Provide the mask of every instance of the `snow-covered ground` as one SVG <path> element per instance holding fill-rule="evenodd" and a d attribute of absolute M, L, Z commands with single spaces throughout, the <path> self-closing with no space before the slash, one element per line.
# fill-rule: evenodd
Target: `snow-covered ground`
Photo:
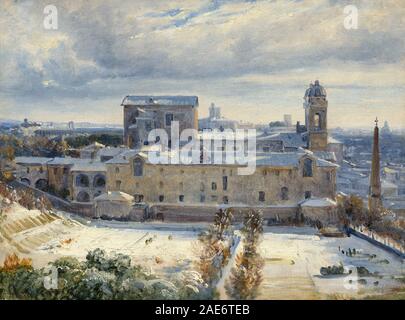
<path fill-rule="evenodd" d="M 115 252 L 130 255 L 134 264 L 138 264 L 162 276 L 169 276 L 182 270 L 190 270 L 195 268 L 194 262 L 198 259 L 197 250 L 197 236 L 201 229 L 207 228 L 207 224 L 132 223 L 101 221 L 72 220 L 66 215 L 55 216 L 42 214 L 36 210 L 29 211 L 15 204 L 7 214 L 3 214 L 0 220 L 0 263 L 8 253 L 16 252 L 19 256 L 31 258 L 35 267 L 41 267 L 62 256 L 72 256 L 83 260 L 89 250 L 100 248 L 110 253 Z M 278 227 L 266 227 L 263 241 L 260 246 L 260 251 L 266 263 L 263 272 L 264 278 L 259 299 L 314 299 L 359 297 L 372 294 L 386 293 L 391 289 L 402 285 L 396 278 L 405 276 L 403 261 L 396 256 L 354 236 L 347 238 L 330 238 L 318 236 L 315 230 L 310 228 Z M 324 277 L 320 275 L 320 268 L 340 263 L 346 267 L 355 266 L 364 266 L 372 273 L 378 272 L 373 276 L 356 277 L 356 275 Z M 345 250 L 356 248 L 357 254 L 351 257 L 338 250 Z"/>
<path fill-rule="evenodd" d="M 67 236 L 61 238 L 57 238 L 50 242 L 38 248 L 38 251 L 44 254 L 63 256 L 73 256 L 80 259 L 84 259 L 88 251 L 100 248 L 105 250 L 110 253 L 114 252 L 129 255 L 133 263 L 141 265 L 155 273 L 164 274 L 168 274 L 188 269 L 192 269 L 194 260 L 196 259 L 195 248 L 197 237 L 197 233 L 190 231 L 177 231 L 173 232 L 165 230 L 155 230 L 151 229 L 147 230 L 125 229 L 123 228 L 117 229 L 106 227 L 83 227 L 73 231 Z"/>
<path fill-rule="evenodd" d="M 131 224 L 112 222 L 90 221 L 79 219 L 80 223 L 63 214 L 55 217 L 45 215 L 36 210 L 26 210 L 15 203 L 9 212 L 3 216 L 0 222 L 0 264 L 7 255 L 14 252 L 23 257 L 28 257 L 32 259 L 34 267 L 43 267 L 49 262 L 63 256 L 71 256 L 83 260 L 88 252 L 97 248 L 105 249 L 109 254 L 115 252 L 129 255 L 133 263 L 141 265 L 152 272 L 164 275 L 173 273 L 181 270 L 192 269 L 196 257 L 197 237 L 201 226 L 173 225 L 173 230 L 165 224 Z"/>
<path fill-rule="evenodd" d="M 374 295 L 388 292 L 392 288 L 396 288 L 402 285 L 396 278 L 405 276 L 404 264 L 402 259 L 363 240 L 353 236 L 342 238 L 331 238 L 318 236 L 313 228 L 276 227 L 267 227 L 260 248 L 262 256 L 265 260 L 265 266 L 263 271 L 264 279 L 261 289 L 260 299 L 313 299 L 361 297 L 367 295 Z M 320 275 L 320 268 L 340 264 L 352 270 L 352 274 L 344 276 L 331 276 L 325 277 Z M 356 274 L 356 267 L 364 266 L 372 273 L 377 273 L 373 276 L 362 277 Z M 356 249 L 357 254 L 351 257 L 340 251 L 348 251 L 349 248 Z"/>

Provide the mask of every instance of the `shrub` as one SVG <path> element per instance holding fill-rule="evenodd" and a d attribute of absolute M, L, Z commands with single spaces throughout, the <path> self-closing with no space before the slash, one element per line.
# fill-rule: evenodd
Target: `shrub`
<path fill-rule="evenodd" d="M 3 265 L 0 269 L 0 271 L 5 272 L 9 272 L 17 270 L 19 268 L 31 269 L 32 267 L 32 260 L 28 258 L 24 258 L 20 259 L 17 254 L 13 253 L 13 254 L 7 256 L 3 263 Z"/>
<path fill-rule="evenodd" d="M 33 269 L 31 265 L 13 256 L 8 259 L 7 269 L 0 269 L 0 299 L 55 299 L 60 300 L 71 299 L 187 299 L 191 297 L 196 298 L 202 297 L 207 298 L 211 297 L 210 292 L 203 283 L 199 276 L 178 278 L 171 281 L 160 279 L 146 272 L 139 266 L 131 266 L 131 261 L 128 256 L 121 254 L 116 254 L 109 256 L 103 250 L 98 249 L 89 252 L 84 262 L 79 262 L 76 258 L 67 257 L 61 258 L 49 264 L 50 269 L 57 270 L 57 289 L 46 289 L 44 285 L 44 278 L 50 275 L 49 269 Z"/>

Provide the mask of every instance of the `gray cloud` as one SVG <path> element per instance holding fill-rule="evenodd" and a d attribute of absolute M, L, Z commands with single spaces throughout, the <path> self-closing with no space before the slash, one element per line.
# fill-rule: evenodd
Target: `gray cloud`
<path fill-rule="evenodd" d="M 14 1 L 8 0 L 1 3 L 0 23 L 3 33 L 0 37 L 2 48 L 0 55 L 1 70 L 0 87 L 6 96 L 22 95 L 27 99 L 54 99 L 72 97 L 108 97 L 125 94 L 138 88 L 145 90 L 144 82 L 150 83 L 150 89 L 175 91 L 177 83 L 193 88 L 205 88 L 211 83 L 224 83 L 218 89 L 226 88 L 233 91 L 224 92 L 224 96 L 239 94 L 246 97 L 257 95 L 257 90 L 267 90 L 269 85 L 253 78 L 263 76 L 263 81 L 268 81 L 267 76 L 288 74 L 290 79 L 278 84 L 273 77 L 272 88 L 296 87 L 295 70 L 307 70 L 308 75 L 303 86 L 319 75 L 328 78 L 326 69 L 332 69 L 336 79 L 344 79 L 336 71 L 347 65 L 352 65 L 356 71 L 375 67 L 386 75 L 385 66 L 403 67 L 405 46 L 403 38 L 405 6 L 402 1 L 386 1 L 382 6 L 380 2 L 354 1 L 359 8 L 359 30 L 347 30 L 343 28 L 343 8 L 346 2 L 321 0 L 295 1 L 220 1 L 191 0 L 170 1 L 88 1 L 84 2 L 54 1 L 59 13 L 59 31 L 47 31 L 42 28 L 43 10 L 48 1 Z M 368 82 L 361 84 L 366 87 L 372 84 Z M 346 85 L 342 82 L 333 85 Z"/>

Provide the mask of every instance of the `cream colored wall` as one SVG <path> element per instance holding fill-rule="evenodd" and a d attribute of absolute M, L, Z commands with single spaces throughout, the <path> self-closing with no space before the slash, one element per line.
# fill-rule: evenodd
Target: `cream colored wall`
<path fill-rule="evenodd" d="M 116 184 L 117 179 L 121 181 L 121 186 L 119 190 L 131 195 L 142 194 L 146 203 L 159 203 L 159 195 L 164 195 L 164 203 L 180 204 L 178 195 L 184 195 L 184 204 L 200 204 L 200 194 L 205 194 L 205 204 L 223 204 L 223 196 L 228 196 L 230 205 L 242 204 L 255 206 L 286 205 L 295 205 L 304 198 L 304 191 L 311 191 L 313 197 L 328 197 L 333 199 L 335 195 L 335 168 L 313 167 L 313 177 L 302 177 L 302 163 L 299 168 L 287 168 L 277 169 L 269 167 L 258 167 L 253 175 L 245 176 L 237 175 L 237 166 L 213 165 L 157 165 L 145 164 L 142 178 L 133 176 L 132 159 L 129 164 L 121 165 L 107 164 L 107 191 L 118 191 Z M 281 187 L 288 187 L 289 200 L 281 200 Z M 228 190 L 222 190 L 222 176 L 228 176 Z M 265 191 L 265 202 L 259 201 L 259 191 Z M 211 182 L 217 183 L 217 191 L 211 190 Z M 327 180 L 326 171 L 331 171 L 331 181 Z M 204 191 L 200 190 L 202 182 L 204 186 Z M 212 199 L 211 196 L 217 196 L 217 200 Z M 179 183 L 183 183 L 182 191 Z M 115 173 L 118 166 L 119 172 Z"/>

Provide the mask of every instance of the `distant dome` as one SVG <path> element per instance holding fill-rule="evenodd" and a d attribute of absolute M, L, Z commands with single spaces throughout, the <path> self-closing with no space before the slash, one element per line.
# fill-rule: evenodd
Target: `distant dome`
<path fill-rule="evenodd" d="M 317 79 L 314 84 L 311 83 L 309 87 L 306 91 L 305 93 L 305 97 L 326 97 L 326 91 L 323 86 L 322 87 Z"/>

